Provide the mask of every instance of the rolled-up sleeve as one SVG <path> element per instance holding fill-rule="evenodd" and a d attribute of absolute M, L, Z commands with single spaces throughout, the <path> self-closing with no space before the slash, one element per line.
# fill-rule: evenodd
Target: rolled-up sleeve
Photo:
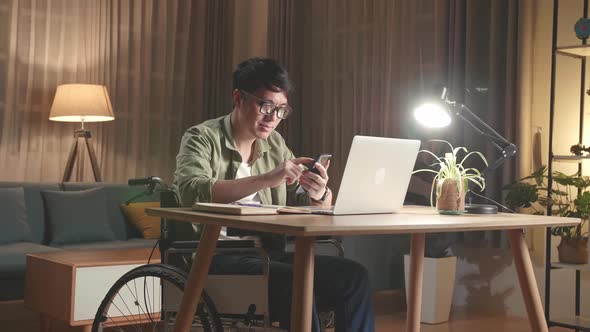
<path fill-rule="evenodd" d="M 210 202 L 212 195 L 212 187 L 216 180 L 213 175 L 212 164 L 213 144 L 209 138 L 200 130 L 196 128 L 191 128 L 184 134 L 176 161 L 175 182 L 176 189 L 180 197 L 182 206 L 188 207 L 192 206 L 195 202 Z"/>

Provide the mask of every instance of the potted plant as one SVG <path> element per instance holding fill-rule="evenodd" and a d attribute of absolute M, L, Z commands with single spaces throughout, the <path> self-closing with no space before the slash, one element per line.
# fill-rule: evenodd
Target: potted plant
<path fill-rule="evenodd" d="M 550 195 L 548 195 L 547 178 L 547 167 L 543 166 L 530 175 L 504 187 L 507 191 L 506 200 L 507 205 L 512 208 L 530 208 L 534 214 L 546 214 L 547 208 L 551 206 L 552 215 L 556 215 L 564 217 L 576 217 L 582 219 L 582 223 L 576 226 L 564 227 L 555 227 L 551 229 L 552 235 L 562 237 L 558 249 L 559 261 L 563 263 L 578 264 L 586 264 L 588 260 L 588 232 L 584 231 L 584 226 L 590 215 L 590 177 L 577 174 L 569 175 L 557 171 L 553 171 L 553 187 Z"/>
<path fill-rule="evenodd" d="M 450 233 L 430 233 L 426 235 L 425 244 L 425 256 L 424 263 L 422 297 L 423 299 L 421 307 L 421 322 L 431 324 L 436 324 L 448 321 L 450 313 L 455 282 L 456 265 L 457 259 L 455 256 L 451 256 L 449 251 L 452 241 Z M 409 281 L 409 268 L 410 256 L 405 254 L 404 259 L 405 274 L 406 286 Z M 407 286 L 406 288 L 406 299 L 407 297 Z"/>
<path fill-rule="evenodd" d="M 474 151 L 470 152 L 464 147 L 460 147 L 454 148 L 449 142 L 441 140 L 431 140 L 434 142 L 446 143 L 450 147 L 450 152 L 445 153 L 443 157 L 439 157 L 431 151 L 425 150 L 420 150 L 419 153 L 426 153 L 435 158 L 436 162 L 431 165 L 437 169 L 423 169 L 415 170 L 413 174 L 424 172 L 434 173 L 435 175 L 432 183 L 431 198 L 431 206 L 432 204 L 432 197 L 436 187 L 436 207 L 440 214 L 463 214 L 465 205 L 465 195 L 469 188 L 469 182 L 473 183 L 482 190 L 485 188 L 485 180 L 476 168 L 466 167 L 463 164 L 470 156 L 475 155 L 479 156 L 487 167 L 487 162 L 484 156 L 480 152 Z M 465 154 L 458 162 L 458 154 L 462 152 Z"/>

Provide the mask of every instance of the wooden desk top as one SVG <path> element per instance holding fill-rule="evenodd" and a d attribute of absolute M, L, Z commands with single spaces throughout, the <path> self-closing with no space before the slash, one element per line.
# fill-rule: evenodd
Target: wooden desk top
<path fill-rule="evenodd" d="M 146 209 L 147 214 L 182 221 L 225 226 L 243 229 L 291 235 L 308 236 L 335 235 L 392 234 L 401 233 L 417 233 L 494 230 L 513 229 L 542 226 L 548 227 L 559 226 L 571 226 L 579 224 L 581 220 L 577 218 L 552 217 L 521 214 L 511 214 L 501 213 L 493 215 L 481 215 L 465 214 L 457 216 L 440 215 L 433 208 L 421 206 L 405 206 L 399 214 L 350 215 L 332 216 L 328 215 L 290 214 L 246 216 L 206 213 L 193 211 L 189 208 L 150 208 Z"/>

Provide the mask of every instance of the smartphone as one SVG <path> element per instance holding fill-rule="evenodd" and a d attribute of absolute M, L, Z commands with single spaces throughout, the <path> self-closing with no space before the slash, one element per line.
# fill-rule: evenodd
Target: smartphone
<path fill-rule="evenodd" d="M 315 168 L 315 163 L 318 163 L 325 167 L 328 163 L 328 161 L 332 158 L 332 154 L 324 153 L 322 153 L 316 157 L 314 162 L 312 165 L 308 165 L 309 171 L 319 175 L 319 170 Z"/>

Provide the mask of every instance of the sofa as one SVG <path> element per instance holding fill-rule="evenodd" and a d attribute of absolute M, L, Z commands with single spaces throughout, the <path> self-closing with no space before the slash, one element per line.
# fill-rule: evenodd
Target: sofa
<path fill-rule="evenodd" d="M 0 301 L 24 299 L 26 260 L 26 254 L 70 250 L 97 250 L 153 247 L 156 243 L 155 239 L 144 239 L 140 231 L 126 216 L 121 207 L 128 199 L 143 191 L 143 187 L 131 187 L 125 184 L 101 183 L 47 183 L 25 182 L 0 182 Z M 140 197 L 138 201 L 152 201 L 157 204 L 159 197 Z"/>

